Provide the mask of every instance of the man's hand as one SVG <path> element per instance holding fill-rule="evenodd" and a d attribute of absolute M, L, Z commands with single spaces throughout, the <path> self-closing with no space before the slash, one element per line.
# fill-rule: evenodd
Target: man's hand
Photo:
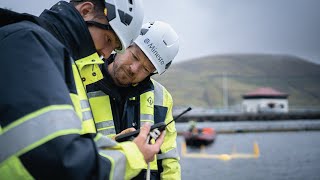
<path fill-rule="evenodd" d="M 147 122 L 143 127 L 141 127 L 139 135 L 132 141 L 136 144 L 143 155 L 146 162 L 147 163 L 153 161 L 154 159 L 155 154 L 156 154 L 160 151 L 160 147 L 162 144 L 164 140 L 165 131 L 164 130 L 154 144 L 148 144 L 147 140 L 150 130 L 150 126 Z"/>
<path fill-rule="evenodd" d="M 130 128 L 128 128 L 122 131 L 118 134 L 112 137 L 112 138 L 114 141 L 116 137 L 120 135 L 135 131 L 136 129 L 132 127 Z"/>

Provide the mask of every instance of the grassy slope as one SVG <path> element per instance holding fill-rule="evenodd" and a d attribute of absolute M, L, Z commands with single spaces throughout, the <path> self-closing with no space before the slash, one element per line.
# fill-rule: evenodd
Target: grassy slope
<path fill-rule="evenodd" d="M 280 91 L 289 93 L 289 104 L 292 106 L 320 106 L 320 65 L 315 64 L 292 56 L 266 55 L 225 55 L 221 56 L 211 56 L 175 64 L 162 76 L 155 75 L 154 78 L 166 87 L 173 96 L 175 105 L 188 105 L 208 107 L 223 107 L 223 92 L 222 85 L 224 73 L 227 77 L 228 85 L 229 105 L 241 104 L 242 95 L 259 87 L 271 87 Z"/>

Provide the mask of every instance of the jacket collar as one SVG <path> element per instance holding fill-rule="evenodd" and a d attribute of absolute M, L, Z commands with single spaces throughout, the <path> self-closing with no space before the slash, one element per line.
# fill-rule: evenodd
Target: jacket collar
<path fill-rule="evenodd" d="M 65 1 L 61 1 L 52 6 L 50 10 L 45 10 L 41 13 L 40 17 L 47 26 L 43 27 L 53 34 L 60 42 L 66 46 L 73 59 L 77 60 L 88 56 L 96 52 L 96 51 L 91 35 L 85 22 L 80 14 L 76 8 L 72 5 Z"/>

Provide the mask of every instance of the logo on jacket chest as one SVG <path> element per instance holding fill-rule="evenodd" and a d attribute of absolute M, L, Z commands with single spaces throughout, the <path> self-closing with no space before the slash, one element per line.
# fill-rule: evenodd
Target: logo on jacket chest
<path fill-rule="evenodd" d="M 152 107 L 154 102 L 152 97 L 148 97 L 150 98 L 147 98 L 148 105 L 146 106 L 151 107 Z"/>

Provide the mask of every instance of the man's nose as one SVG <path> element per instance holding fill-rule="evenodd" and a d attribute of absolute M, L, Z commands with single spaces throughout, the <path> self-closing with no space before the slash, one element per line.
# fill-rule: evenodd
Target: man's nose
<path fill-rule="evenodd" d="M 130 68 L 133 74 L 135 74 L 139 72 L 141 68 L 141 67 L 140 63 L 136 62 L 134 64 L 133 62 L 130 66 Z"/>
<path fill-rule="evenodd" d="M 102 52 L 105 59 L 109 58 L 109 57 L 111 54 L 113 50 L 113 48 L 111 47 L 107 47 L 103 49 Z"/>

